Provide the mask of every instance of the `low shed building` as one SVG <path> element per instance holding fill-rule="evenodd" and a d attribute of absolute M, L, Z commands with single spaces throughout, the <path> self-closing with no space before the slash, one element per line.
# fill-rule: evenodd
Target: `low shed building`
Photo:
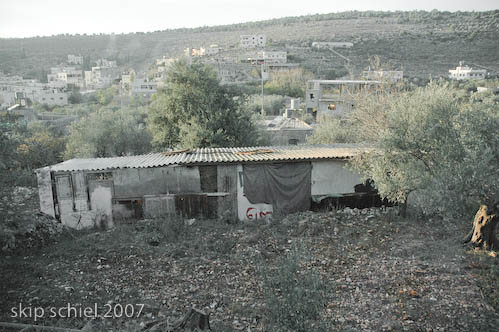
<path fill-rule="evenodd" d="M 305 144 L 307 138 L 313 134 L 313 127 L 298 118 L 290 117 L 289 118 L 286 112 L 284 116 L 271 116 L 266 119 L 259 122 L 260 127 L 266 137 L 267 137 L 271 146 L 289 145 Z"/>
<path fill-rule="evenodd" d="M 146 217 L 157 217 L 174 214 L 180 214 L 185 217 L 203 216 L 210 219 L 222 215 L 246 221 L 261 219 L 276 213 L 284 214 L 309 209 L 313 198 L 346 195 L 354 192 L 354 185 L 361 183 L 360 175 L 345 167 L 349 159 L 368 150 L 357 145 L 336 145 L 226 148 L 207 148 L 111 158 L 73 159 L 37 170 L 41 211 L 56 218 L 66 225 L 75 228 L 82 228 L 98 226 L 109 227 L 122 220 Z"/>

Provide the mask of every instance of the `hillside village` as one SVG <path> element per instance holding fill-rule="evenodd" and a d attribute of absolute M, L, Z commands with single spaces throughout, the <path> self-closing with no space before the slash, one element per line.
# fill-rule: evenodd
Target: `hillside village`
<path fill-rule="evenodd" d="M 494 331 L 499 323 L 498 274 L 499 152 L 499 60 L 498 56 L 499 10 L 483 12 L 351 12 L 301 16 L 223 26 L 111 35 L 61 35 L 46 37 L 0 39 L 0 283 L 0 331 L 28 331 L 41 326 L 54 330 L 83 331 L 436 331 Z M 67 316 L 43 315 L 67 304 Z M 23 306 L 44 312 L 39 318 L 21 311 Z M 101 313 L 106 307 L 115 310 L 111 320 Z M 77 311 L 95 305 L 90 316 Z M 70 305 L 77 307 L 71 317 Z"/>
<path fill-rule="evenodd" d="M 19 114 L 28 120 L 74 120 L 73 116 L 49 115 L 39 107 L 37 112 L 33 108 L 34 104 L 43 107 L 47 110 L 55 107 L 81 103 L 84 96 L 94 96 L 96 91 L 116 87 L 121 99 L 138 98 L 148 101 L 157 90 L 165 87 L 165 79 L 170 65 L 176 61 L 185 61 L 189 64 L 196 63 L 206 64 L 214 68 L 222 85 L 263 85 L 275 74 L 297 71 L 304 64 L 289 61 L 288 56 L 294 48 L 280 48 L 272 45 L 265 34 L 254 35 L 241 35 L 239 43 L 225 48 L 215 44 L 198 48 L 186 47 L 181 55 L 175 58 L 165 56 L 151 61 L 147 70 L 140 71 L 130 67 L 118 67 L 116 61 L 99 58 L 86 71 L 83 67 L 91 61 L 81 55 L 68 54 L 65 62 L 50 68 L 44 79 L 45 83 L 35 79 L 24 79 L 20 76 L 9 74 L 0 76 L 0 108 L 9 114 Z M 305 98 L 288 99 L 281 109 L 271 111 L 279 118 L 271 116 L 266 119 L 267 123 L 273 120 L 281 122 L 280 127 L 286 118 L 292 119 L 284 129 L 296 129 L 297 138 L 290 137 L 287 142 L 271 137 L 271 141 L 280 142 L 279 145 L 297 141 L 304 144 L 307 134 L 298 133 L 300 128 L 311 129 L 306 123 L 297 121 L 291 112 L 304 109 L 317 120 L 317 114 L 328 113 L 334 105 L 336 116 L 353 105 L 352 95 L 362 86 L 376 85 L 383 81 L 395 83 L 406 77 L 403 70 L 390 70 L 368 67 L 362 71 L 354 70 L 350 59 L 340 53 L 356 46 L 352 42 L 323 42 L 313 41 L 309 47 L 301 47 L 309 53 L 327 51 L 332 53 L 336 61 L 344 62 L 342 71 L 333 72 L 333 79 L 320 75 L 306 81 Z M 474 80 L 497 77 L 497 70 L 481 66 L 473 68 L 460 61 L 457 67 L 449 69 L 446 78 L 459 81 Z M 329 96 L 323 91 L 333 85 L 340 93 Z M 275 132 L 275 126 L 267 128 Z M 265 97 L 262 91 L 262 104 Z M 285 111 L 287 105 L 290 112 Z M 484 86 L 480 89 L 488 89 Z"/>
<path fill-rule="evenodd" d="M 163 85 L 169 64 L 181 58 L 190 63 L 204 63 L 214 67 L 222 84 L 250 85 L 257 89 L 260 83 L 265 84 L 275 72 L 293 72 L 299 68 L 309 71 L 311 80 L 376 80 L 384 75 L 396 80 L 404 78 L 417 84 L 442 77 L 456 79 L 465 78 L 449 72 L 458 68 L 477 70 L 477 76 L 472 78 L 496 77 L 498 72 L 494 48 L 498 22 L 497 11 L 477 13 L 461 13 L 415 11 L 411 12 L 353 12 L 296 17 L 228 26 L 156 32 L 146 34 L 38 37 L 24 40 L 4 39 L 0 44 L 0 108 L 5 109 L 17 105 L 30 109 L 33 104 L 59 106 L 81 102 L 81 95 L 91 96 L 95 91 L 113 86 L 119 87 L 119 95 L 148 98 Z M 381 62 L 378 68 L 372 68 L 371 57 L 379 55 Z M 51 50 L 43 50 L 43 43 L 51 37 Z M 12 50 L 20 48 L 23 54 L 14 54 Z M 89 45 L 85 49 L 79 45 Z"/>

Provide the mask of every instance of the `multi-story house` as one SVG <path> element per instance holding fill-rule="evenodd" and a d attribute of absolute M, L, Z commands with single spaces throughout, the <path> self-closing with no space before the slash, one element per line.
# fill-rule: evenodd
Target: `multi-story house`
<path fill-rule="evenodd" d="M 48 82 L 52 84 L 57 84 L 56 81 L 64 82 L 65 86 L 75 86 L 81 88 L 85 86 L 83 71 L 76 69 L 73 67 L 54 67 L 50 69 L 51 73 L 47 75 Z"/>
<path fill-rule="evenodd" d="M 257 34 L 255 35 L 241 35 L 240 38 L 240 47 L 243 48 L 264 48 L 266 44 L 266 35 L 262 34 Z"/>
<path fill-rule="evenodd" d="M 461 62 L 460 61 L 459 66 L 458 66 L 454 69 L 449 70 L 449 77 L 450 79 L 459 80 L 482 79 L 484 79 L 486 75 L 486 70 L 482 69 L 474 69 L 470 67 L 466 66 Z"/>
<path fill-rule="evenodd" d="M 56 88 L 52 87 L 48 84 L 41 83 L 35 80 L 26 80 L 19 76 L 8 76 L 4 77 L 0 77 L 0 108 L 7 108 L 13 105 L 30 102 L 45 104 L 51 106 L 58 105 L 60 106 L 68 104 L 68 97 L 64 88 Z"/>
<path fill-rule="evenodd" d="M 83 56 L 79 55 L 68 54 L 67 57 L 67 63 L 69 64 L 82 65 L 83 63 Z"/>
<path fill-rule="evenodd" d="M 253 64 L 260 64 L 265 63 L 266 65 L 277 64 L 283 64 L 287 63 L 287 52 L 285 51 L 259 51 L 249 57 L 248 58 L 248 62 L 249 62 Z"/>

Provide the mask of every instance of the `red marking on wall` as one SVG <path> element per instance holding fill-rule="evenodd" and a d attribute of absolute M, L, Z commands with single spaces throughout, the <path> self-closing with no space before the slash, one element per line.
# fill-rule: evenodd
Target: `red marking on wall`
<path fill-rule="evenodd" d="M 257 220 L 259 217 L 260 219 L 264 218 L 269 215 L 272 214 L 272 211 L 262 211 L 258 212 L 255 208 L 251 207 L 249 207 L 246 212 L 246 216 L 248 219 L 249 220 L 253 220 L 253 219 Z"/>

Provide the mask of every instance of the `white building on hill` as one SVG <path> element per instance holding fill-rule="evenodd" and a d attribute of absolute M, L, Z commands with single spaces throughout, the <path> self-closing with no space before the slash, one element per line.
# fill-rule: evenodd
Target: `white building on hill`
<path fill-rule="evenodd" d="M 83 56 L 79 55 L 68 54 L 67 57 L 67 63 L 72 64 L 78 65 L 82 65 L 83 63 Z"/>
<path fill-rule="evenodd" d="M 66 86 L 71 85 L 76 86 L 82 88 L 84 87 L 84 80 L 83 71 L 76 69 L 73 67 L 51 67 L 51 73 L 47 75 L 47 79 L 50 84 L 57 84 L 57 82 L 63 82 Z"/>
<path fill-rule="evenodd" d="M 60 106 L 68 104 L 68 95 L 64 88 L 55 88 L 48 84 L 41 83 L 35 80 L 25 79 L 19 76 L 2 76 L 0 79 L 0 109 L 7 108 L 16 104 L 20 104 L 22 106 L 26 106 L 30 103 L 28 101 L 42 104 L 46 104 L 50 106 L 58 105 Z"/>
<path fill-rule="evenodd" d="M 313 48 L 321 49 L 336 48 L 349 48 L 353 47 L 354 44 L 350 42 L 313 42 L 312 45 Z"/>
<path fill-rule="evenodd" d="M 449 70 L 449 77 L 450 79 L 459 80 L 480 79 L 484 79 L 486 74 L 486 70 L 482 69 L 474 69 L 470 67 L 466 66 L 461 62 L 460 62 L 458 68 L 457 66 L 455 70 L 453 69 Z"/>
<path fill-rule="evenodd" d="M 396 82 L 402 79 L 403 77 L 403 71 L 395 71 L 373 70 L 366 70 L 368 71 L 363 71 L 362 76 L 364 79 L 369 80 L 374 80 L 385 81 Z"/>
<path fill-rule="evenodd" d="M 241 35 L 240 38 L 240 47 L 243 48 L 264 48 L 266 44 L 266 35 L 262 34 L 257 34 L 255 35 Z"/>
<path fill-rule="evenodd" d="M 258 51 L 248 57 L 248 62 L 254 64 L 259 64 L 263 63 L 268 64 L 283 64 L 287 63 L 287 52 L 285 51 Z"/>

